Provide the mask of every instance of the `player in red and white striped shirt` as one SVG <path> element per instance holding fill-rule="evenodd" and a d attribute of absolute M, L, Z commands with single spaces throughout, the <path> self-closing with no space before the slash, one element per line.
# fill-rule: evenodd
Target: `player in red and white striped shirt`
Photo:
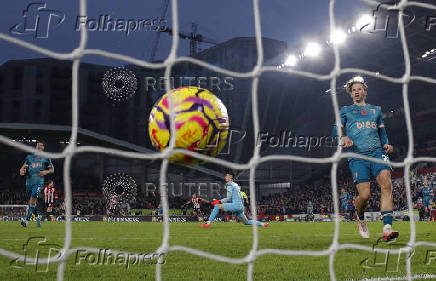
<path fill-rule="evenodd" d="M 50 206 L 52 206 L 57 195 L 56 189 L 55 189 L 53 180 L 50 180 L 47 186 L 45 186 L 43 190 L 44 198 L 44 202 Z"/>
<path fill-rule="evenodd" d="M 108 216 L 112 216 L 119 215 L 119 203 L 117 198 L 116 195 L 114 195 L 109 199 L 107 213 Z"/>
<path fill-rule="evenodd" d="M 48 220 L 51 218 L 49 217 L 52 213 L 52 211 L 54 204 L 56 198 L 57 200 L 58 196 L 55 186 L 54 188 L 54 184 L 53 180 L 51 180 L 47 183 L 49 184 L 43 188 L 43 197 L 45 205 L 45 209 L 46 219 Z"/>
<path fill-rule="evenodd" d="M 190 205 L 188 204 L 193 204 L 193 215 L 195 216 L 199 216 L 197 215 L 201 214 L 201 203 L 203 202 L 207 204 L 209 203 L 209 201 L 202 198 L 198 196 L 194 193 L 189 201 L 188 201 L 182 206 Z"/>

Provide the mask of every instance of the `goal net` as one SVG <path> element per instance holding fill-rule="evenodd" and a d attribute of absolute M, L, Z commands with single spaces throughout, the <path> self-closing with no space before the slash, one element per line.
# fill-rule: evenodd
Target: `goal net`
<path fill-rule="evenodd" d="M 263 255 L 314 256 L 329 256 L 329 272 L 331 280 L 336 280 L 334 265 L 336 254 L 341 250 L 350 249 L 373 252 L 373 247 L 355 244 L 339 244 L 339 214 L 337 184 L 337 170 L 340 160 L 350 156 L 380 163 L 384 161 L 350 153 L 344 153 L 339 145 L 333 157 L 321 158 L 312 158 L 289 155 L 275 155 L 260 157 L 260 147 L 255 145 L 252 158 L 248 163 L 239 164 L 175 148 L 175 126 L 173 109 L 170 115 L 171 138 L 170 145 L 164 152 L 150 154 L 136 153 L 94 146 L 77 146 L 78 128 L 78 112 L 79 66 L 84 55 L 95 55 L 119 60 L 130 64 L 153 69 L 165 67 L 166 92 L 170 91 L 170 77 L 171 69 L 176 63 L 183 62 L 192 63 L 216 72 L 238 78 L 253 78 L 251 94 L 254 132 L 254 136 L 259 136 L 259 114 L 257 93 L 261 73 L 278 72 L 287 73 L 320 81 L 330 81 L 330 88 L 333 93 L 338 89 L 337 80 L 340 75 L 358 73 L 393 83 L 402 85 L 402 95 L 409 147 L 406 158 L 401 162 L 393 162 L 391 166 L 404 168 L 404 178 L 408 203 L 409 217 L 413 217 L 413 211 L 410 181 L 410 166 L 419 162 L 436 162 L 436 158 L 425 157 L 413 158 L 414 140 L 411 119 L 408 89 L 410 81 L 420 81 L 436 84 L 436 79 L 428 77 L 412 76 L 409 51 L 406 39 L 403 18 L 399 16 L 399 34 L 402 44 L 406 72 L 400 77 L 391 77 L 363 69 L 351 68 L 341 68 L 341 61 L 338 48 L 333 44 L 335 63 L 329 75 L 324 75 L 271 66 L 264 66 L 259 0 L 253 0 L 255 33 L 257 50 L 257 64 L 252 71 L 246 73 L 230 71 L 190 57 L 180 57 L 176 55 L 179 43 L 179 21 L 178 0 L 171 0 L 173 31 L 173 39 L 170 53 L 166 60 L 160 63 L 152 63 L 125 55 L 108 52 L 103 50 L 87 48 L 89 34 L 85 28 L 81 29 L 80 44 L 70 53 L 60 53 L 45 49 L 0 32 L 0 39 L 52 58 L 63 60 L 72 60 L 72 132 L 67 146 L 61 153 L 39 152 L 32 148 L 0 135 L 0 141 L 7 145 L 26 152 L 56 159 L 64 159 L 64 181 L 66 209 L 66 234 L 62 250 L 58 256 L 37 260 L 41 264 L 59 262 L 57 280 L 63 281 L 67 260 L 77 249 L 71 248 L 72 234 L 71 218 L 72 208 L 72 197 L 70 177 L 72 160 L 75 154 L 88 152 L 103 153 L 134 159 L 162 159 L 160 174 L 160 183 L 167 183 L 167 172 L 169 165 L 169 157 L 175 153 L 181 153 L 236 170 L 249 170 L 250 209 L 252 215 L 256 212 L 255 172 L 257 165 L 270 161 L 290 161 L 322 164 L 331 163 L 331 190 L 334 207 L 335 227 L 333 238 L 328 249 L 317 251 L 273 249 L 259 249 L 259 238 L 257 226 L 253 223 L 253 237 L 252 248 L 248 255 L 242 258 L 231 258 L 183 246 L 170 245 L 169 211 L 168 196 L 164 184 L 159 185 L 162 200 L 164 231 L 161 246 L 154 252 L 160 257 L 173 251 L 182 251 L 217 261 L 233 264 L 247 264 L 247 280 L 253 280 L 253 272 L 256 259 Z M 410 239 L 405 247 L 394 250 L 378 249 L 379 254 L 388 251 L 392 254 L 409 253 L 418 246 L 426 245 L 436 248 L 436 243 L 416 241 L 415 221 L 410 219 Z M 436 5 L 402 0 L 394 7 L 401 12 L 408 6 L 418 6 L 432 11 L 436 10 Z M 334 14 L 335 0 L 329 0 L 330 34 L 335 30 L 335 18 Z M 23 261 L 25 256 L 0 248 L 0 255 Z M 340 123 L 339 108 L 337 96 L 332 93 L 331 98 L 335 114 L 336 124 Z M 0 207 L 0 212 L 11 212 L 15 214 L 26 209 L 22 207 Z M 413 280 L 411 261 L 409 257 L 406 261 L 407 276 L 405 280 Z M 80 0 L 80 15 L 87 16 L 87 0 Z M 157 262 L 156 267 L 156 280 L 162 280 L 162 262 Z M 372 5 L 378 5 L 379 1 L 369 0 L 362 0 Z M 97 253 L 98 249 L 87 248 L 88 252 Z M 168 105 L 173 108 L 171 98 Z M 28 258 L 28 263 L 35 260 Z"/>

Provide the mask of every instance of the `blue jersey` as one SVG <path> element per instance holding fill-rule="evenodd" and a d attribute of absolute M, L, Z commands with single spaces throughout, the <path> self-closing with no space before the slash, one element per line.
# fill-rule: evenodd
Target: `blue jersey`
<path fill-rule="evenodd" d="M 44 177 L 39 175 L 40 170 L 41 171 L 46 170 L 50 167 L 54 167 L 53 166 L 51 159 L 31 154 L 33 155 L 27 155 L 25 162 L 26 165 L 28 165 L 27 170 L 27 174 L 26 185 L 36 185 L 43 184 L 44 182 Z"/>
<path fill-rule="evenodd" d="M 434 193 L 433 188 L 430 186 L 424 186 L 421 191 L 422 191 L 423 198 L 426 199 L 433 199 Z"/>
<path fill-rule="evenodd" d="M 226 184 L 227 195 L 226 198 L 221 199 L 222 203 L 241 203 L 242 205 L 243 200 L 241 195 L 240 188 L 235 182 L 231 181 Z"/>
<path fill-rule="evenodd" d="M 345 135 L 353 141 L 353 145 L 350 149 L 351 152 L 360 153 L 364 154 L 370 152 L 381 150 L 383 145 L 388 144 L 388 140 L 386 136 L 382 143 L 378 128 L 384 127 L 384 123 L 380 106 L 369 105 L 359 106 L 354 104 L 352 105 L 342 107 L 340 111 L 341 123 L 345 127 L 346 131 Z"/>
<path fill-rule="evenodd" d="M 349 193 L 347 192 L 343 192 L 345 193 L 341 193 L 340 198 L 342 205 L 345 205 L 343 206 L 347 205 L 349 200 L 351 199 Z"/>

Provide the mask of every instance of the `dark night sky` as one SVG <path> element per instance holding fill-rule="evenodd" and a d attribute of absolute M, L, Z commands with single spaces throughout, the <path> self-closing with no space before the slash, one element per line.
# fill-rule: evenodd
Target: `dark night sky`
<path fill-rule="evenodd" d="M 274 0 L 262 0 L 260 4 L 263 36 L 287 42 L 289 47 L 301 49 L 307 39 L 319 39 L 320 35 L 327 36 L 328 26 L 328 1 L 320 0 L 294 0 L 290 1 Z M 198 32 L 216 41 L 221 42 L 237 37 L 254 36 L 254 18 L 252 0 L 233 1 L 229 0 L 218 1 L 210 0 L 184 0 L 179 2 L 179 9 L 180 31 L 189 33 L 193 19 L 199 24 Z M 75 31 L 76 20 L 79 13 L 78 1 L 53 0 L 41 1 L 47 4 L 47 8 L 63 12 L 67 16 L 62 24 L 51 28 L 48 38 L 35 38 L 33 34 L 15 35 L 8 31 L 13 25 L 23 22 L 22 12 L 28 4 L 33 2 L 21 0 L 7 2 L 0 11 L 0 31 L 34 44 L 60 52 L 69 52 L 79 43 L 79 32 Z M 148 58 L 151 50 L 150 46 L 154 33 L 149 31 L 137 31 L 127 36 L 124 32 L 111 31 L 107 32 L 95 31 L 89 33 L 88 48 L 97 48 L 128 55 L 138 58 Z M 96 18 L 100 15 L 110 14 L 112 18 L 137 19 L 160 18 L 162 1 L 141 1 L 137 0 L 119 1 L 111 0 L 103 1 L 89 0 L 87 5 L 89 18 Z M 338 0 L 336 6 L 336 14 L 338 18 L 338 23 L 351 23 L 361 12 L 370 13 L 372 9 L 363 2 L 355 0 Z M 10 59 L 20 59 L 42 57 L 41 55 L 1 40 L 0 45 L 0 64 Z M 164 59 L 170 50 L 171 38 L 167 33 L 161 35 L 159 49 L 156 59 Z M 93 56 L 86 56 L 83 61 L 101 64 L 115 65 L 124 63 Z M 181 40 L 179 46 L 178 55 L 189 55 L 189 41 Z M 168 23 L 172 27 L 171 12 L 171 6 L 167 14 Z M 199 48 L 204 49 L 211 45 L 201 44 Z"/>
<path fill-rule="evenodd" d="M 306 135 L 329 134 L 333 118 L 330 96 L 325 91 L 330 88 L 329 82 L 274 73 L 268 73 L 259 85 L 260 119 L 264 128 L 279 131 L 285 127 Z M 329 36 L 329 0 L 259 0 L 262 36 L 286 42 L 290 52 L 301 53 L 306 43 L 313 40 L 325 46 Z M 236 37 L 255 37 L 253 0 L 179 0 L 178 5 L 180 32 L 190 33 L 192 20 L 199 24 L 198 33 L 221 43 Z M 65 14 L 65 21 L 59 25 L 51 24 L 48 38 L 35 38 L 34 34 L 11 34 L 10 29 L 17 24 L 24 23 L 23 10 L 34 1 L 17 0 L 6 2 L 0 10 L 0 32 L 25 41 L 58 52 L 69 53 L 79 45 L 80 33 L 74 29 L 79 15 L 79 0 L 37 0 L 41 3 L 46 3 L 46 9 L 58 11 Z M 397 77 L 401 76 L 404 70 L 402 49 L 398 38 L 386 38 L 382 33 L 374 34 L 355 32 L 340 49 L 342 68 L 351 67 L 366 69 Z M 155 31 L 141 31 L 133 31 L 129 36 L 124 31 L 89 31 L 87 49 L 100 49 L 141 59 L 148 60 Z M 87 14 L 90 19 L 97 19 L 101 16 L 110 15 L 112 19 L 160 19 L 163 0 L 87 0 Z M 434 60 L 424 61 L 420 59 L 424 52 L 435 47 L 436 27 L 433 33 L 424 31 L 422 18 L 416 18 L 413 27 L 407 27 L 413 74 L 432 76 L 435 72 Z M 386 110 L 401 113 L 402 103 L 400 85 L 390 83 L 371 77 L 367 80 L 370 85 L 369 103 L 380 105 Z M 335 13 L 337 26 L 345 30 L 351 27 L 361 14 L 372 14 L 374 8 L 359 0 L 336 0 Z M 410 86 L 412 112 L 433 110 L 435 106 L 433 100 L 427 101 L 429 92 L 435 92 L 435 85 L 413 82 Z M 0 39 L 0 66 L 9 60 L 20 60 L 45 56 Z M 332 48 L 326 48 L 319 59 L 308 59 L 298 65 L 297 69 L 325 74 L 331 71 L 333 64 Z M 238 93 L 240 98 L 228 99 L 229 107 L 235 100 L 235 113 L 232 120 L 239 118 L 235 125 L 245 129 L 251 127 L 251 121 L 238 116 L 249 116 L 251 110 L 239 113 L 237 106 L 245 104 L 244 96 L 251 95 L 244 81 L 240 81 L 242 92 L 230 91 L 221 95 Z M 158 53 L 154 60 L 162 60 L 166 58 L 171 47 L 172 37 L 165 33 L 160 36 Z M 396 143 L 404 144 L 408 142 L 403 118 L 398 117 L 395 126 L 391 126 L 390 133 L 396 132 Z M 113 66 L 125 65 L 126 62 L 95 56 L 84 56 L 82 62 Z M 181 39 L 178 48 L 178 56 L 189 56 L 189 41 Z M 415 129 L 420 130 L 420 135 L 416 134 L 417 141 L 426 139 L 427 124 L 420 127 L 415 125 Z M 350 104 L 351 100 L 342 89 L 338 98 L 340 105 Z M 125 140 L 122 132 L 108 132 L 103 130 L 104 134 Z M 170 2 L 166 18 L 169 27 L 173 27 Z M 338 79 L 339 88 L 351 75 L 346 74 Z M 201 51 L 212 46 L 207 44 L 199 44 Z M 252 152 L 248 152 L 240 158 L 247 160 Z M 114 110 L 113 104 L 106 103 L 106 109 Z M 93 120 L 93 115 L 87 119 L 81 114 L 81 120 Z M 421 11 L 421 15 L 427 15 L 434 11 Z M 289 110 L 289 105 L 295 105 L 295 110 Z M 420 0 L 426 2 L 434 3 L 434 0 Z M 90 124 L 86 129 L 94 130 Z M 142 120 L 137 122 L 143 128 Z M 95 109 L 91 102 L 89 108 Z M 130 123 L 141 119 L 135 118 Z"/>

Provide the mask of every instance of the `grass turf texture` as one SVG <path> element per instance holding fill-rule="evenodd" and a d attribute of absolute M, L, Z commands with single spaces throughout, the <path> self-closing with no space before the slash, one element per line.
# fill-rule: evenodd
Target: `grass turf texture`
<path fill-rule="evenodd" d="M 160 246 L 164 226 L 160 223 L 137 223 L 73 222 L 72 226 L 73 232 L 72 247 L 88 247 L 119 250 L 140 254 L 150 253 Z M 252 228 L 238 223 L 214 223 L 212 228 L 199 228 L 200 223 L 171 223 L 170 228 L 170 245 L 181 245 L 229 257 L 240 258 L 248 254 L 252 245 Z M 272 223 L 269 228 L 259 228 L 259 249 L 267 248 L 301 250 L 325 250 L 331 245 L 335 223 Z M 172 252 L 164 258 L 165 262 L 162 266 L 162 280 L 246 280 L 247 265 L 234 265 L 215 261 L 183 252 Z M 254 270 L 254 280 L 329 280 L 329 256 L 297 256 L 263 255 L 256 259 Z M 405 260 L 406 254 L 401 255 L 397 270 L 398 255 L 391 255 L 386 265 L 374 265 L 374 259 L 378 262 L 384 261 L 385 255 L 355 250 L 342 250 L 337 252 L 334 264 L 337 280 L 355 280 L 374 277 L 398 277 L 406 275 Z M 72 254 L 68 260 L 63 280 L 79 280 L 83 281 L 100 280 L 155 280 L 155 260 L 132 265 L 127 269 L 121 258 L 118 264 L 92 265 L 93 260 L 91 256 L 85 261 L 86 253 L 81 251 L 80 255 Z M 23 245 L 29 237 L 45 237 L 48 244 L 63 245 L 65 230 L 64 224 L 59 222 L 45 222 L 41 228 L 35 228 L 35 223 L 31 223 L 27 228 L 22 228 L 18 222 L 0 222 L 0 248 L 23 254 Z M 20 263 L 11 263 L 11 259 L 0 255 L 0 280 L 56 280 L 57 263 L 49 265 L 47 272 L 35 272 L 35 265 L 24 265 Z M 340 223 L 340 244 L 350 243 L 373 246 L 381 235 L 382 223 L 369 223 L 372 239 L 363 239 L 358 235 L 356 223 Z M 412 257 L 412 274 L 436 274 L 436 248 L 426 247 L 418 247 Z M 428 222 L 417 222 L 417 241 L 436 242 L 436 224 Z M 397 222 L 393 224 L 400 233 L 400 238 L 394 243 L 390 245 L 380 242 L 377 247 L 382 248 L 398 248 L 404 246 L 409 238 L 409 222 Z M 29 242 L 28 255 L 35 257 L 37 247 L 42 257 L 47 255 L 49 247 L 37 243 L 43 238 L 35 238 Z M 426 265 L 428 250 L 433 259 Z M 37 271 L 45 271 L 45 265 L 38 265 Z M 361 264 L 367 257 L 369 262 Z M 82 258 L 77 265 L 78 256 Z"/>

